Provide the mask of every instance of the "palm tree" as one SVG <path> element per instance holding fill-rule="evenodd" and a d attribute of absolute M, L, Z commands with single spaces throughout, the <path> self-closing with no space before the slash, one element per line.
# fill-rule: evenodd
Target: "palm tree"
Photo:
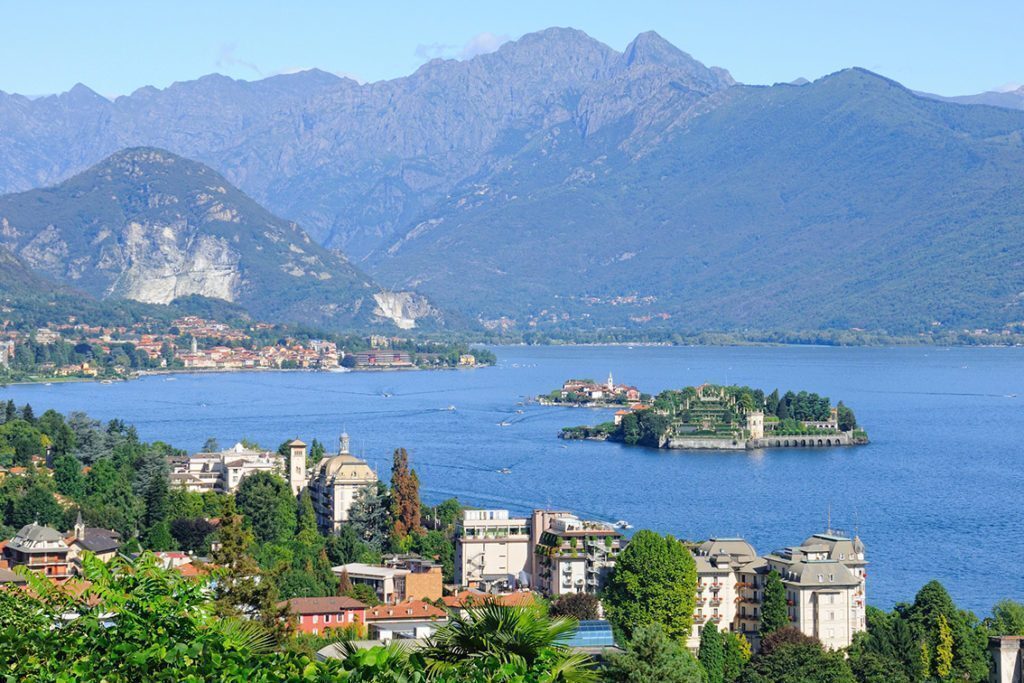
<path fill-rule="evenodd" d="M 531 608 L 504 606 L 489 602 L 479 607 L 466 610 L 465 615 L 453 613 L 448 624 L 438 629 L 418 653 L 423 659 L 430 674 L 440 676 L 474 660 L 478 663 L 496 662 L 499 667 L 510 665 L 521 671 L 543 669 L 545 681 L 571 683 L 589 683 L 598 680 L 588 656 L 575 652 L 565 643 L 577 628 L 576 620 L 569 618 L 551 618 Z"/>

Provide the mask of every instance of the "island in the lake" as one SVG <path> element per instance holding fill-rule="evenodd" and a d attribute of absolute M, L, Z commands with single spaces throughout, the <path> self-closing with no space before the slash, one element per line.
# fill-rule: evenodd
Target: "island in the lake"
<path fill-rule="evenodd" d="M 815 393 L 786 391 L 781 397 L 777 389 L 766 395 L 763 390 L 744 386 L 722 386 L 707 384 L 663 391 L 653 398 L 625 385 L 615 385 L 610 377 L 604 386 L 581 380 L 570 380 L 559 390 L 538 398 L 542 404 L 596 407 L 619 407 L 612 421 L 590 426 L 565 427 L 559 437 L 565 439 L 613 440 L 627 444 L 672 449 L 709 449 L 732 450 L 769 448 L 850 446 L 869 443 L 866 432 L 858 425 L 853 411 L 841 401 L 833 407 L 829 398 Z"/>

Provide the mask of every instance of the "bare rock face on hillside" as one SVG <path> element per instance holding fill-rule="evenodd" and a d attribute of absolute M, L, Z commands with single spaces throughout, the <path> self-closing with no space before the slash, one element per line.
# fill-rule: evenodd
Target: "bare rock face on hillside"
<path fill-rule="evenodd" d="M 365 304 L 379 288 L 343 256 L 320 246 L 295 224 L 272 215 L 209 168 L 160 149 L 138 148 L 121 151 L 89 170 L 54 187 L 0 197 L 0 245 L 37 272 L 99 298 L 119 298 L 163 305 L 183 296 L 198 295 L 239 303 L 259 318 L 335 326 L 391 320 L 373 316 Z"/>
<path fill-rule="evenodd" d="M 388 291 L 382 291 L 373 295 L 376 306 L 373 312 L 376 316 L 391 321 L 400 329 L 406 330 L 416 328 L 418 320 L 427 319 L 436 319 L 440 314 L 426 298 L 411 291 L 392 292 Z"/>

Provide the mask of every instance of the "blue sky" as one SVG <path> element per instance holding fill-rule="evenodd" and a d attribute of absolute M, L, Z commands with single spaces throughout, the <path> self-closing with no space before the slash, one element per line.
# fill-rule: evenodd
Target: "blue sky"
<path fill-rule="evenodd" d="M 521 0 L 514 2 L 296 2 L 230 1 L 120 2 L 23 2 L 0 0 L 0 90 L 33 95 L 64 91 L 79 81 L 108 96 L 126 94 L 143 85 L 163 86 L 214 72 L 249 80 L 314 66 L 369 82 L 408 74 L 432 56 L 463 58 L 495 48 L 502 41 L 551 26 L 575 26 L 620 51 L 637 33 L 652 29 L 707 64 L 726 67 L 738 81 L 757 84 L 817 77 L 850 66 L 861 66 L 891 77 L 914 89 L 947 95 L 972 93 L 1024 82 L 1023 2 L 869 1 L 847 2 L 633 1 Z"/>

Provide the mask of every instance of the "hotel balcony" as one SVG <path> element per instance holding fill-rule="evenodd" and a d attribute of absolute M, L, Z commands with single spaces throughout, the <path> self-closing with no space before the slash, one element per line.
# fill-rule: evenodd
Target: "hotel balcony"
<path fill-rule="evenodd" d="M 709 600 L 709 604 L 712 606 L 718 606 L 722 604 L 723 602 L 722 598 L 718 597 L 713 597 Z"/>

